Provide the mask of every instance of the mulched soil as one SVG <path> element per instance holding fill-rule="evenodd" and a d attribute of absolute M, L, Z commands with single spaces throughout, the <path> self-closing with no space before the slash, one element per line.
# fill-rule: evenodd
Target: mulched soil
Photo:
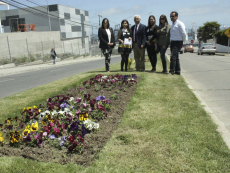
<path fill-rule="evenodd" d="M 108 115 L 106 119 L 99 121 L 100 129 L 96 132 L 85 135 L 85 145 L 81 153 L 77 154 L 71 154 L 66 151 L 68 150 L 60 150 L 49 145 L 44 142 L 40 148 L 36 147 L 20 146 L 19 148 L 15 148 L 11 147 L 7 144 L 0 148 L 0 157 L 5 156 L 15 156 L 22 157 L 42 162 L 51 162 L 63 164 L 73 163 L 80 164 L 84 166 L 89 166 L 97 156 L 100 151 L 103 147 L 106 141 L 111 137 L 112 133 L 117 127 L 126 109 L 126 107 L 130 100 L 136 89 L 137 85 L 132 86 L 127 88 L 125 92 L 124 91 L 120 91 L 118 100 L 112 100 L 112 110 L 108 111 Z M 88 89 L 84 90 L 91 94 L 91 98 L 96 98 L 100 93 L 95 91 L 93 88 Z M 111 90 L 113 91 L 108 91 L 105 89 L 103 89 L 105 98 L 110 98 L 110 95 L 114 94 L 116 89 Z M 136 78 L 137 84 L 140 80 L 140 77 Z M 75 96 L 77 98 L 77 92 Z"/>

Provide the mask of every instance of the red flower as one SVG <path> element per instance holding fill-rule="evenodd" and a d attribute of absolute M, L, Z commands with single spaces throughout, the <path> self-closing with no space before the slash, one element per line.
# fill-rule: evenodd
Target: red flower
<path fill-rule="evenodd" d="M 50 122 L 49 122 L 48 126 L 49 130 L 54 126 L 54 124 Z"/>
<path fill-rule="evenodd" d="M 84 139 L 82 137 L 81 142 L 84 143 Z"/>
<path fill-rule="evenodd" d="M 65 130 L 63 129 L 65 129 L 65 124 L 63 122 L 61 125 L 61 129 Z"/>
<path fill-rule="evenodd" d="M 60 130 L 59 129 L 55 127 L 54 129 L 54 133 L 55 135 L 59 135 L 60 134 Z"/>
<path fill-rule="evenodd" d="M 73 135 L 69 137 L 68 140 L 72 143 L 73 143 L 75 139 L 75 135 L 74 137 Z"/>
<path fill-rule="evenodd" d="M 75 148 L 78 144 L 79 143 L 75 141 L 73 144 L 73 145 Z"/>

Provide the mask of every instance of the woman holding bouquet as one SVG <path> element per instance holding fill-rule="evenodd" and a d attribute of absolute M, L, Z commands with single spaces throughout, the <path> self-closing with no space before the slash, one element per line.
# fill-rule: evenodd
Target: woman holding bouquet
<path fill-rule="evenodd" d="M 119 44 L 118 51 L 121 55 L 121 71 L 123 71 L 123 67 L 125 63 L 125 71 L 127 71 L 128 62 L 129 54 L 130 54 L 132 50 L 131 43 L 130 45 L 132 38 L 132 32 L 129 26 L 129 22 L 126 20 L 122 20 L 120 30 L 118 32 L 118 38 Z M 128 42 L 127 44 L 125 43 Z"/>

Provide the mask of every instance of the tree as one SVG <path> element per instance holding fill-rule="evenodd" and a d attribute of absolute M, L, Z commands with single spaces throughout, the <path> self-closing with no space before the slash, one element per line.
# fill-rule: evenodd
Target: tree
<path fill-rule="evenodd" d="M 199 27 L 197 31 L 198 32 L 197 36 L 200 41 L 207 42 L 208 39 L 212 39 L 213 38 L 215 33 L 220 30 L 220 27 L 221 25 L 214 21 L 212 22 L 208 22 L 204 23 L 204 26 Z"/>
<path fill-rule="evenodd" d="M 228 37 L 225 33 L 227 29 L 223 30 L 222 30 L 215 33 L 215 38 L 216 36 L 217 43 L 223 45 L 228 46 Z"/>

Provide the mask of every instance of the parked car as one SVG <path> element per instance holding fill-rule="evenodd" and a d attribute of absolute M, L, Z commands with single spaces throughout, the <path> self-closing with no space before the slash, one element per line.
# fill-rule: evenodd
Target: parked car
<path fill-rule="evenodd" d="M 181 53 L 179 54 L 183 54 L 184 52 L 184 47 L 182 46 L 179 52 Z"/>
<path fill-rule="evenodd" d="M 184 53 L 189 52 L 193 53 L 194 51 L 193 45 L 186 45 L 184 49 Z"/>
<path fill-rule="evenodd" d="M 199 47 L 198 51 L 198 55 L 209 54 L 211 54 L 215 55 L 216 51 L 216 47 L 211 43 L 204 43 Z"/>

